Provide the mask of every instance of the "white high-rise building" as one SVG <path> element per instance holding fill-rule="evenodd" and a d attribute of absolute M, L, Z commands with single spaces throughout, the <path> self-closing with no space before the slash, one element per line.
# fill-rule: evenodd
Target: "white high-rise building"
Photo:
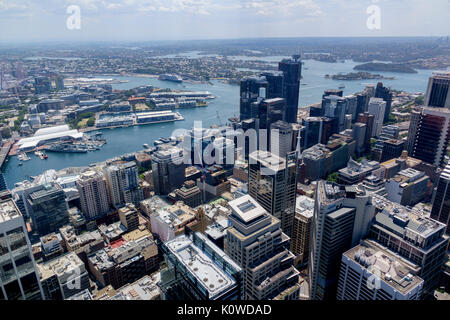
<path fill-rule="evenodd" d="M 287 299 L 298 299 L 300 291 L 299 278 L 299 272 L 293 266 L 294 256 L 289 250 L 289 244 L 290 238 L 282 232 L 280 220 L 271 215 L 249 195 L 245 195 L 228 203 L 232 211 L 229 217 L 231 225 L 228 229 L 225 241 L 225 251 L 244 271 L 244 299 L 252 300 Z"/>
<path fill-rule="evenodd" d="M 370 98 L 368 108 L 369 115 L 370 114 L 374 115 L 374 119 L 373 128 L 371 136 L 373 137 L 377 137 L 381 134 L 383 123 L 386 106 L 386 102 L 381 98 Z"/>
<path fill-rule="evenodd" d="M 292 151 L 292 136 L 293 134 L 292 125 L 280 120 L 272 124 L 271 123 L 270 134 L 270 152 L 284 159 L 288 153 Z"/>

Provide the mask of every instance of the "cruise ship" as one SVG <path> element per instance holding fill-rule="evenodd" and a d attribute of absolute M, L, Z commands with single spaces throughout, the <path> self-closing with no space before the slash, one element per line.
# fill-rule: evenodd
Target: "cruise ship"
<path fill-rule="evenodd" d="M 180 83 L 183 82 L 183 78 L 177 75 L 167 74 L 162 74 L 160 75 L 159 75 L 158 79 L 162 81 L 168 81 Z"/>

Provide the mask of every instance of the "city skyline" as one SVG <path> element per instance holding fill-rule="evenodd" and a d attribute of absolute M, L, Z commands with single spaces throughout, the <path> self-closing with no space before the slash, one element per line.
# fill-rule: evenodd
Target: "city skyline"
<path fill-rule="evenodd" d="M 447 36 L 446 32 L 450 26 L 447 18 L 449 3 L 445 0 L 423 1 L 397 1 L 393 2 L 380 0 L 354 2 L 346 0 L 326 0 L 322 1 L 304 0 L 234 0 L 230 1 L 194 0 L 120 0 L 109 1 L 97 0 L 38 1 L 26 0 L 0 0 L 0 38 L 5 42 L 66 41 L 70 42 L 89 41 L 112 41 L 187 40 L 226 39 L 342 36 L 353 37 L 410 36 Z M 75 13 L 70 6 L 77 6 L 80 10 L 79 25 L 69 29 L 67 20 Z"/>

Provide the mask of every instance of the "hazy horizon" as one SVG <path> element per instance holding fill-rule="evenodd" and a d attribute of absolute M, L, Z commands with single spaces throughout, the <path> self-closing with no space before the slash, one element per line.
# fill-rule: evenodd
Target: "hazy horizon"
<path fill-rule="evenodd" d="M 14 43 L 57 42 L 88 42 L 99 41 L 140 42 L 168 40 L 172 41 L 183 40 L 191 41 L 272 38 L 366 37 L 438 37 L 447 36 L 450 29 L 450 21 L 448 17 L 450 2 L 446 0 L 366 0 L 356 2 L 348 0 L 157 0 L 0 0 L 0 41 Z M 67 8 L 75 4 L 80 10 L 80 29 L 67 27 L 67 21 L 74 11 L 67 12 Z M 379 10 L 378 27 L 369 28 L 367 24 L 375 10 Z"/>

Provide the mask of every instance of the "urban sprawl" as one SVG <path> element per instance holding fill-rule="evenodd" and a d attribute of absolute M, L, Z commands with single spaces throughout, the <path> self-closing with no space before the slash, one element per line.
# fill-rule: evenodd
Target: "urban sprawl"
<path fill-rule="evenodd" d="M 356 76 L 378 81 L 359 92 L 344 96 L 342 88 L 324 90 L 321 102 L 299 109 L 303 54 L 299 54 L 274 64 L 208 57 L 195 63 L 186 58 L 154 58 L 148 64 L 132 70 L 134 74 L 150 74 L 166 82 L 222 80 L 240 85 L 239 116 L 209 128 L 186 128 L 184 134 L 161 138 L 139 151 L 83 167 L 68 166 L 62 170 L 47 170 L 27 180 L 8 186 L 0 173 L 0 299 L 103 300 L 400 300 L 449 299 L 450 263 L 448 251 L 450 228 L 450 168 L 448 152 L 450 136 L 450 72 L 433 72 L 424 93 L 397 91 L 378 82 L 386 78 L 361 73 Z M 1 164 L 7 163 L 9 157 L 19 157 L 18 166 L 26 166 L 31 157 L 38 157 L 44 161 L 54 153 L 76 153 L 99 152 L 107 142 L 100 130 L 183 120 L 183 108 L 208 108 L 209 101 L 217 98 L 207 91 L 172 90 L 146 85 L 129 90 L 113 90 L 114 79 L 104 74 L 123 71 L 115 67 L 113 58 L 97 63 L 85 57 L 81 60 L 44 60 L 45 68 L 33 59 L 25 63 L 14 61 L 0 70 Z M 314 55 L 315 59 L 330 60 L 332 56 Z M 244 66 L 254 71 L 230 71 Z M 132 57 L 126 63 L 135 64 Z"/>

